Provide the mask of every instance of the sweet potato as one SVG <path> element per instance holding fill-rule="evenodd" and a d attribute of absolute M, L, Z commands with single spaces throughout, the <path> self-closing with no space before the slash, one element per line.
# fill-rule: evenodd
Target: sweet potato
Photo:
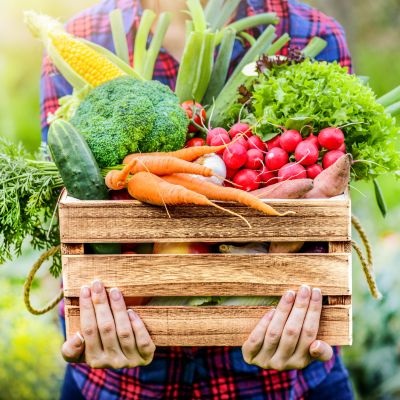
<path fill-rule="evenodd" d="M 310 179 L 297 179 L 295 180 L 289 180 L 281 182 L 250 192 L 252 194 L 257 197 L 261 199 L 295 199 L 303 197 L 306 193 L 313 189 L 313 181 Z"/>
<path fill-rule="evenodd" d="M 314 188 L 304 195 L 304 198 L 330 198 L 344 193 L 349 184 L 350 176 L 350 170 L 352 159 L 352 157 L 349 153 L 339 158 L 336 162 L 326 169 L 321 172 L 314 180 Z"/>

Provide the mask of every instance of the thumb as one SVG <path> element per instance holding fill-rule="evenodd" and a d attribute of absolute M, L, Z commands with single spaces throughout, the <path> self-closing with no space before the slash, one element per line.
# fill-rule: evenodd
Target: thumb
<path fill-rule="evenodd" d="M 328 361 L 331 359 L 333 355 L 333 351 L 332 347 L 325 342 L 320 340 L 316 340 L 310 345 L 309 352 L 312 358 L 321 361 Z"/>
<path fill-rule="evenodd" d="M 63 357 L 65 361 L 70 362 L 78 362 L 83 354 L 85 346 L 84 345 L 84 340 L 81 334 L 78 331 L 75 335 L 68 340 L 64 342 L 61 351 Z"/>

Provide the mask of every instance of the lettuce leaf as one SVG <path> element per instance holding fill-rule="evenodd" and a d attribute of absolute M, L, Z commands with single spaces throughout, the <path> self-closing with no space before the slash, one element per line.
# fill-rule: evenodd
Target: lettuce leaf
<path fill-rule="evenodd" d="M 252 89 L 252 102 L 249 106 L 250 120 L 257 120 L 257 133 L 266 140 L 277 134 L 277 126 L 285 127 L 289 120 L 302 120 L 307 121 L 307 125 L 311 125 L 315 133 L 328 126 L 343 127 L 347 149 L 352 154 L 355 161 L 352 170 L 353 179 L 371 180 L 383 173 L 394 172 L 398 174 L 400 169 L 399 144 L 399 128 L 396 124 L 396 120 L 376 101 L 376 96 L 371 88 L 354 75 L 349 75 L 346 69 L 336 63 L 318 62 L 307 60 L 300 64 L 284 65 L 265 70 L 254 83 Z"/>

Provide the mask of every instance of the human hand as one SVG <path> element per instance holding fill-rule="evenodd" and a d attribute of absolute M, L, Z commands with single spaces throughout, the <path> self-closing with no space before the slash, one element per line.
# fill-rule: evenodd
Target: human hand
<path fill-rule="evenodd" d="M 327 343 L 316 339 L 318 331 L 322 306 L 322 298 L 321 291 L 315 288 L 311 291 L 310 287 L 303 285 L 297 294 L 293 291 L 288 291 L 281 299 L 277 307 L 266 314 L 259 322 L 243 345 L 242 350 L 244 360 L 249 364 L 256 365 L 264 369 L 284 370 L 295 369 L 304 369 L 312 360 L 328 361 L 333 356 L 333 350 Z"/>
<path fill-rule="evenodd" d="M 91 368 L 130 368 L 147 365 L 152 361 L 155 350 L 155 346 L 143 322 L 133 310 L 127 310 L 122 294 L 118 289 L 114 288 L 110 290 L 109 300 L 103 284 L 98 280 L 93 282 L 91 288 L 86 286 L 82 287 L 80 295 L 80 320 L 82 336 L 79 332 L 62 345 L 62 355 L 67 362 L 86 362 Z"/>

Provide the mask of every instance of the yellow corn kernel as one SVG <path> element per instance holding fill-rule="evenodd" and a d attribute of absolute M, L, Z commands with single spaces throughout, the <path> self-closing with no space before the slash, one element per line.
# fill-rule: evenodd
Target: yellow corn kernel
<path fill-rule="evenodd" d="M 51 35 L 51 41 L 61 56 L 71 67 L 76 73 L 88 82 L 91 86 L 95 87 L 110 80 L 127 74 L 105 57 L 89 47 L 85 44 L 77 40 L 68 34 L 59 33 L 55 35 Z"/>

